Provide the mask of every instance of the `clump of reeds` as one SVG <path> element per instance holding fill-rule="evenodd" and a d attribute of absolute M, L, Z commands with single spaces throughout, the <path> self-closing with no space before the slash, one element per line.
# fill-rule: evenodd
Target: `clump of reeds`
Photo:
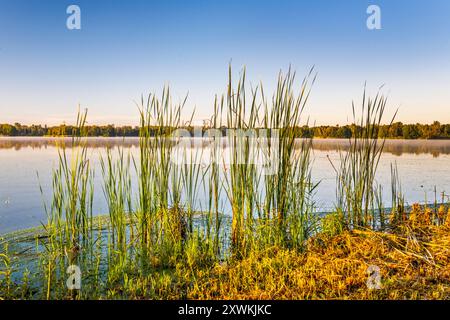
<path fill-rule="evenodd" d="M 186 147 L 191 144 L 191 139 L 186 142 L 186 138 L 179 134 L 179 130 L 190 126 L 191 120 L 183 124 L 181 120 L 181 115 L 186 98 L 181 104 L 172 104 L 169 88 L 164 88 L 161 98 L 151 95 L 144 101 L 143 97 L 139 106 L 141 118 L 140 137 L 140 158 L 135 163 L 138 178 L 139 192 L 136 213 L 139 238 L 141 245 L 143 266 L 153 264 L 172 266 L 180 259 L 185 257 L 186 247 L 194 241 L 210 244 L 206 247 L 194 246 L 205 250 L 219 252 L 217 223 L 219 223 L 217 206 L 218 200 L 216 194 L 215 211 L 215 220 L 211 209 L 207 216 L 206 224 L 197 223 L 202 225 L 201 230 L 195 230 L 195 214 L 198 210 L 198 193 L 201 185 L 205 183 L 208 169 L 217 170 L 212 167 L 203 168 L 201 161 L 202 151 L 193 151 Z M 213 171 L 211 177 L 215 177 L 213 192 L 218 193 L 218 187 L 220 183 L 217 179 L 217 172 Z M 211 228 L 212 222 L 216 220 L 216 229 Z"/>
<path fill-rule="evenodd" d="M 46 299 L 50 298 L 52 289 L 65 291 L 65 276 L 67 267 L 71 265 L 81 265 L 81 257 L 87 257 L 87 254 L 81 254 L 82 251 L 88 252 L 93 244 L 92 216 L 93 194 L 93 174 L 88 157 L 86 142 L 83 138 L 86 136 L 85 127 L 87 111 L 78 113 L 75 132 L 72 138 L 72 147 L 70 156 L 64 146 L 58 149 L 59 161 L 57 168 L 53 171 L 53 196 L 50 209 L 47 213 L 48 219 L 45 229 L 47 233 L 47 239 L 42 243 L 46 251 L 43 261 L 45 266 L 46 288 Z"/>
<path fill-rule="evenodd" d="M 265 96 L 262 85 L 254 87 L 249 94 L 246 89 L 246 74 L 244 69 L 235 86 L 232 80 L 232 72 L 230 67 L 226 99 L 222 96 L 220 110 L 226 109 L 230 165 L 224 165 L 224 188 L 232 209 L 231 244 L 236 256 L 245 256 L 246 252 L 277 244 L 300 247 L 312 232 L 313 208 L 312 194 L 315 188 L 311 180 L 311 162 L 310 157 L 311 139 L 301 141 L 300 146 L 296 145 L 296 128 L 300 126 L 302 112 L 308 99 L 311 85 L 315 80 L 311 78 L 312 70 L 296 90 L 295 74 L 290 69 L 286 75 L 280 72 L 275 92 L 269 102 Z M 226 102 L 226 108 L 222 106 Z"/>
<path fill-rule="evenodd" d="M 354 123 L 352 126 L 352 136 L 349 140 L 349 146 L 348 151 L 340 151 L 340 163 L 337 169 L 333 164 L 337 174 L 336 182 L 337 206 L 336 211 L 342 215 L 346 223 L 350 228 L 380 225 L 384 222 L 384 217 L 377 215 L 377 198 L 379 195 L 377 191 L 376 174 L 378 165 L 383 149 L 385 142 L 385 138 L 379 139 L 378 130 L 382 121 L 387 101 L 387 98 L 379 92 L 373 99 L 366 96 L 366 88 L 364 91 L 361 106 L 361 115 L 358 120 L 354 103 L 352 105 Z M 393 203 L 396 203 L 397 192 L 394 190 Z M 390 123 L 394 120 L 394 116 Z"/>
<path fill-rule="evenodd" d="M 115 278 L 122 276 L 129 262 L 129 254 L 134 253 L 129 251 L 134 247 L 135 235 L 135 229 L 134 220 L 132 212 L 133 208 L 132 203 L 132 190 L 130 172 L 130 154 L 125 155 L 123 149 L 118 148 L 116 158 L 109 148 L 106 152 L 106 157 L 101 156 L 101 165 L 104 185 L 103 188 L 104 194 L 107 201 L 109 215 L 108 226 L 108 259 L 109 281 L 113 282 Z M 98 255 L 102 254 L 99 251 Z"/>
<path fill-rule="evenodd" d="M 309 73 L 303 80 L 296 91 L 295 73 L 290 71 L 284 76 L 281 72 L 278 79 L 277 88 L 272 98 L 272 104 L 269 108 L 267 100 L 263 99 L 264 109 L 263 127 L 269 129 L 268 141 L 270 142 L 268 150 L 270 162 L 274 159 L 275 174 L 265 175 L 265 198 L 263 206 L 266 218 L 272 215 L 276 219 L 277 231 L 277 243 L 289 247 L 302 248 L 303 244 L 314 232 L 317 217 L 314 213 L 313 193 L 318 184 L 313 183 L 311 175 L 312 163 L 311 159 L 312 139 L 306 137 L 297 144 L 296 128 L 300 127 L 300 123 L 305 106 L 309 98 L 311 87 L 315 80 L 312 68 Z M 275 157 L 271 157 L 273 153 Z"/>
<path fill-rule="evenodd" d="M 160 99 L 150 94 L 144 105 L 144 98 L 141 99 L 140 112 L 141 117 L 140 138 L 140 156 L 138 169 L 139 185 L 139 193 L 137 215 L 141 237 L 141 241 L 144 250 L 155 248 L 172 239 L 180 240 L 183 232 L 184 216 L 178 205 L 178 200 L 170 209 L 169 195 L 171 184 L 171 164 L 170 157 L 172 144 L 170 140 L 171 132 L 179 125 L 181 106 L 172 107 L 169 88 L 165 88 Z M 177 189 L 173 190 L 176 200 L 179 193 Z M 175 181 L 174 183 L 175 189 L 179 186 Z"/>

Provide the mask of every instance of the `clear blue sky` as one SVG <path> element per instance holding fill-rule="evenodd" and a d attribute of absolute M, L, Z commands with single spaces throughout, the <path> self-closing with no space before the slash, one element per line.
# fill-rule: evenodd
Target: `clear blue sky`
<path fill-rule="evenodd" d="M 264 82 L 267 90 L 272 88 L 279 69 L 286 70 L 290 63 L 301 76 L 314 64 L 319 74 L 306 113 L 317 124 L 346 123 L 351 114 L 351 100 L 359 100 L 365 80 L 372 94 L 383 83 L 390 97 L 389 113 L 400 107 L 398 120 L 405 122 L 450 122 L 450 0 L 397 0 L 383 1 L 348 0 L 272 1 L 266 0 L 228 1 L 141 1 L 97 0 L 93 1 L 37 0 L 0 0 L 0 122 L 47 123 L 73 122 L 78 102 L 89 109 L 91 123 L 137 124 L 138 116 L 134 102 L 142 93 L 159 92 L 165 83 L 172 85 L 174 101 L 180 101 L 189 90 L 187 112 L 196 106 L 198 119 L 202 119 L 211 113 L 214 94 L 225 92 L 227 77 L 227 67 L 230 60 L 237 74 L 245 64 L 249 78 L 253 83 Z M 75 3 L 81 7 L 81 30 L 67 30 L 66 25 L 66 7 Z M 366 27 L 368 4 L 380 5 L 382 29 L 369 31 Z"/>

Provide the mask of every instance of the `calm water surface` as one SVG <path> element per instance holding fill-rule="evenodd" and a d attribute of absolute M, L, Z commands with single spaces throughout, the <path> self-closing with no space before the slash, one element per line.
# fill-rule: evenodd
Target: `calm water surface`
<path fill-rule="evenodd" d="M 40 138 L 12 138 L 0 137 L 0 234 L 24 228 L 36 226 L 47 220 L 43 202 L 50 203 L 51 195 L 51 174 L 58 162 L 58 145 L 64 143 L 70 147 L 70 139 Z M 380 162 L 377 178 L 378 183 L 384 185 L 384 196 L 385 204 L 389 207 L 390 199 L 390 164 L 396 162 L 398 167 L 404 193 L 408 203 L 430 201 L 434 200 L 434 187 L 439 194 L 444 191 L 450 193 L 450 141 L 420 141 L 388 140 Z M 332 208 L 335 201 L 335 174 L 327 156 L 334 162 L 339 159 L 338 148 L 345 148 L 347 142 L 343 140 L 327 139 L 317 139 L 314 143 L 313 159 L 313 178 L 316 182 L 320 181 L 315 198 L 319 211 L 328 211 Z M 90 138 L 88 143 L 89 147 L 89 156 L 93 162 L 95 170 L 95 187 L 94 210 L 96 214 L 106 213 L 107 209 L 102 189 L 101 171 L 99 158 L 105 151 L 107 147 L 124 146 L 134 155 L 138 155 L 138 138 Z M 136 179 L 133 168 L 132 180 Z M 39 184 L 43 189 L 43 196 L 40 191 Z M 205 197 L 201 193 L 198 197 Z M 224 212 L 228 211 L 225 205 Z"/>

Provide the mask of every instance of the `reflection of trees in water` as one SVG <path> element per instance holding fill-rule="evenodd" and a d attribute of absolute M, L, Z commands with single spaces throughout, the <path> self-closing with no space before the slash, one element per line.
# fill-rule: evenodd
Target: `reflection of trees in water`
<path fill-rule="evenodd" d="M 72 148 L 72 138 L 68 137 L 63 138 L 51 137 L 0 137 L 0 149 L 12 149 L 19 150 L 23 148 L 40 149 L 45 149 L 49 147 L 61 147 Z M 98 148 L 113 148 L 119 146 L 129 148 L 139 147 L 139 137 L 104 137 L 106 138 L 98 137 L 87 137 L 89 138 L 84 138 L 88 147 L 93 149 Z M 196 148 L 199 146 L 206 147 L 210 145 L 212 141 L 211 139 L 203 139 L 199 145 L 199 140 L 195 139 L 192 139 L 190 144 L 183 143 L 183 146 L 190 148 Z M 227 147 L 227 142 L 224 138 L 221 143 L 222 147 Z M 175 144 L 180 141 L 180 138 L 174 138 L 172 142 Z"/>
<path fill-rule="evenodd" d="M 63 147 L 72 148 L 72 138 L 55 138 L 51 137 L 47 138 L 17 137 L 0 137 L 0 149 L 11 149 L 20 150 L 21 148 L 44 149 L 51 147 Z M 110 148 L 120 146 L 127 148 L 135 147 L 139 146 L 139 138 L 86 138 L 87 146 L 91 148 Z"/>
<path fill-rule="evenodd" d="M 450 154 L 450 140 L 386 140 L 384 151 L 400 157 L 403 153 L 412 154 L 430 154 L 434 157 L 438 157 L 442 154 Z M 0 137 L 0 149 L 10 149 L 19 150 L 22 148 L 27 148 L 38 149 L 52 147 L 72 147 L 72 138 L 58 138 L 50 137 L 46 138 L 38 137 Z M 89 148 L 110 148 L 120 146 L 127 148 L 139 147 L 139 138 L 135 137 L 130 137 L 98 138 L 90 137 L 85 140 Z M 348 140 L 344 139 L 313 139 L 313 149 L 323 151 L 335 151 L 339 149 L 347 150 L 349 146 Z M 226 147 L 227 143 L 226 138 L 221 143 L 222 147 Z M 204 139 L 202 146 L 208 146 L 208 139 Z M 301 142 L 299 138 L 296 145 L 299 149 Z M 192 148 L 199 145 L 192 143 Z"/>
<path fill-rule="evenodd" d="M 405 153 L 408 154 L 430 154 L 434 157 L 438 157 L 442 154 L 450 154 L 450 140 L 386 140 L 384 148 L 384 152 L 394 154 L 392 155 L 400 156 Z M 347 150 L 349 146 L 349 141 L 345 139 L 313 139 L 313 149 L 323 151 L 334 151 L 339 149 Z"/>

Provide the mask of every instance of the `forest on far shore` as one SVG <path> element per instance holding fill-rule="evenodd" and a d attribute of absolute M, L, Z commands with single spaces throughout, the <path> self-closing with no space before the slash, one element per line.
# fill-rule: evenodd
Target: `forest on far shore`
<path fill-rule="evenodd" d="M 404 139 L 450 139 L 450 124 L 442 124 L 435 120 L 432 124 L 404 124 L 401 122 L 396 122 L 390 125 L 381 125 L 376 128 L 379 138 Z M 71 136 L 77 131 L 76 127 L 64 124 L 56 126 L 28 125 L 23 125 L 19 123 L 13 124 L 0 124 L 0 136 Z M 352 125 L 319 126 L 311 127 L 307 126 L 295 127 L 296 137 L 338 138 L 351 138 L 354 132 L 361 129 L 359 125 L 352 124 Z M 136 126 L 117 126 L 110 124 L 101 126 L 95 125 L 90 125 L 85 127 L 85 135 L 93 137 L 135 137 L 139 136 L 140 127 Z M 194 127 L 185 127 L 191 131 Z M 203 130 L 209 127 L 204 125 Z M 226 127 L 222 127 L 221 130 L 226 130 Z"/>

